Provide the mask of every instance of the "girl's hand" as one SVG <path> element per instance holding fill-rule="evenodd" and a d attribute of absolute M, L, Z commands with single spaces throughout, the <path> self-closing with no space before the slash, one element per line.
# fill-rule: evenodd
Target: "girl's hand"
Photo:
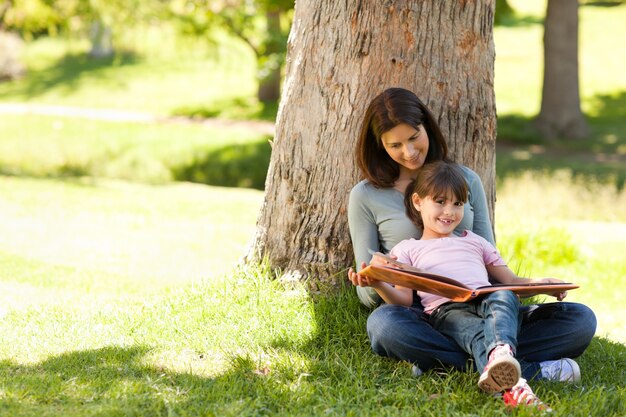
<path fill-rule="evenodd" d="M 361 275 L 354 271 L 353 268 L 349 268 L 348 273 L 348 277 L 354 286 L 367 287 L 371 287 L 375 288 L 380 286 L 381 282 L 375 279 Z M 365 263 L 361 263 L 361 269 L 366 267 Z"/>
<path fill-rule="evenodd" d="M 534 283 L 564 283 L 564 281 L 556 278 L 542 278 L 540 279 L 532 279 L 531 281 Z M 561 301 L 566 298 L 567 294 L 567 291 L 562 291 L 564 292 L 560 292 L 549 294 L 557 298 L 558 301 Z"/>

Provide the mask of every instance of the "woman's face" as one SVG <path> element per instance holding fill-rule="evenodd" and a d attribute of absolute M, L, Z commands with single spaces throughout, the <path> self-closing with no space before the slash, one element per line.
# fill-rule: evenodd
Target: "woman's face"
<path fill-rule="evenodd" d="M 405 124 L 400 124 L 381 135 L 381 140 L 386 151 L 392 159 L 400 165 L 401 171 L 407 171 L 412 172 L 422 167 L 425 161 L 429 146 L 429 139 L 427 133 L 422 124 L 416 129 L 409 125 Z"/>

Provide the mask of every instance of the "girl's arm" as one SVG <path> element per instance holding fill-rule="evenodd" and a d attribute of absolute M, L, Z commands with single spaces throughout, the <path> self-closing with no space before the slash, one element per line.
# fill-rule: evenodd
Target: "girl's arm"
<path fill-rule="evenodd" d="M 508 266 L 504 265 L 496 265 L 490 264 L 486 266 L 487 270 L 490 276 L 494 278 L 498 282 L 502 284 L 513 285 L 517 284 L 540 283 L 563 283 L 564 281 L 554 278 L 548 278 L 532 279 L 520 277 L 515 274 Z"/>
<path fill-rule="evenodd" d="M 489 276 L 500 283 L 510 285 L 536 283 L 562 283 L 565 281 L 555 278 L 548 278 L 532 279 L 519 277 L 505 265 L 496 265 L 490 264 L 486 266 Z M 566 291 L 562 292 L 557 292 L 551 295 L 555 296 L 560 301 L 564 299 L 567 295 Z"/>
<path fill-rule="evenodd" d="M 375 289 L 376 291 L 387 304 L 392 304 L 403 305 L 409 307 L 413 304 L 413 292 L 411 289 L 399 286 L 393 286 L 388 283 L 367 277 L 363 277 L 367 279 L 369 286 Z"/>

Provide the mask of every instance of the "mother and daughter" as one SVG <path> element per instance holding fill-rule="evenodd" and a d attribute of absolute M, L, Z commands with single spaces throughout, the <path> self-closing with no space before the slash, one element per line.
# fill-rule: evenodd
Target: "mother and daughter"
<path fill-rule="evenodd" d="M 481 299 L 466 303 L 452 303 L 446 299 L 374 280 L 357 273 L 371 261 L 373 252 L 389 253 L 402 262 L 461 280 L 476 287 L 489 284 L 488 279 L 503 283 L 529 282 L 518 277 L 508 268 L 496 249 L 483 186 L 477 174 L 468 168 L 450 162 L 446 142 L 432 114 L 414 93 L 400 88 L 390 88 L 374 98 L 366 111 L 357 143 L 357 162 L 364 179 L 351 190 L 348 210 L 349 224 L 357 268 L 349 270 L 348 277 L 355 286 L 361 303 L 375 309 L 368 318 L 367 329 L 373 351 L 377 354 L 412 363 L 416 374 L 442 365 L 466 370 L 471 356 L 476 371 L 481 373 L 478 382 L 480 388 L 490 393 L 503 392 L 502 398 L 509 405 L 533 405 L 545 409 L 526 382 L 539 379 L 574 382 L 580 379 L 580 370 L 573 358 L 583 354 L 596 330 L 595 314 L 585 305 L 563 302 L 521 306 L 516 295 L 508 291 L 497 291 Z M 554 278 L 534 281 L 561 282 Z M 567 294 L 556 294 L 560 301 Z"/>

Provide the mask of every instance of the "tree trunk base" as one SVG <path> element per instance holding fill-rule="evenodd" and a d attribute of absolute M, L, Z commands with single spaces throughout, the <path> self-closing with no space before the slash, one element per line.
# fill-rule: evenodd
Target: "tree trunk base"
<path fill-rule="evenodd" d="M 565 122 L 555 122 L 539 115 L 532 123 L 533 127 L 543 139 L 552 140 L 561 138 L 579 140 L 588 139 L 591 133 L 589 126 L 583 116 L 578 117 Z"/>

